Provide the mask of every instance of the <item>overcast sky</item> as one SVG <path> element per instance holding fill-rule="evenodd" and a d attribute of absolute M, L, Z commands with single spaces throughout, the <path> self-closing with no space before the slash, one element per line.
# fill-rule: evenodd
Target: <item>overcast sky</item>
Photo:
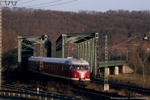
<path fill-rule="evenodd" d="M 129 11 L 136 10 L 136 11 L 143 10 L 150 10 L 150 0 L 16 0 L 18 1 L 17 6 L 18 7 L 24 7 L 38 9 L 38 8 L 45 9 L 55 10 L 64 11 L 77 11 L 75 12 L 83 10 L 95 11 L 99 11 L 104 12 L 110 10 L 121 10 L 119 9 L 127 10 L 131 10 Z"/>

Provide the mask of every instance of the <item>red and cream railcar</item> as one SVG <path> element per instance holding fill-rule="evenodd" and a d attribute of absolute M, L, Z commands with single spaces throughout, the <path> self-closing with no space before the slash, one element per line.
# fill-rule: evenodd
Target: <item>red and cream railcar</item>
<path fill-rule="evenodd" d="M 68 58 L 55 58 L 41 57 L 43 58 L 39 57 L 30 57 L 28 60 L 28 70 L 42 74 L 46 75 L 60 78 L 69 80 L 71 82 L 76 85 L 80 84 L 83 85 L 87 85 L 90 81 L 90 70 L 89 63 L 86 61 L 82 59 Z"/>

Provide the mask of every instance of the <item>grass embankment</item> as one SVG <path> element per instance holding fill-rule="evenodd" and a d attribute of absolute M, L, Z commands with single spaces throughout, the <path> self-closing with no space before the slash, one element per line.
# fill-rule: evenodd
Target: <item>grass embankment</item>
<path fill-rule="evenodd" d="M 120 74 L 118 75 L 109 75 L 109 80 L 112 81 L 124 83 L 126 83 L 130 85 L 134 85 L 135 87 L 135 85 L 140 87 L 149 88 L 150 88 L 150 83 L 149 85 L 150 81 L 150 75 L 146 75 L 144 78 L 142 75 L 136 74 Z"/>

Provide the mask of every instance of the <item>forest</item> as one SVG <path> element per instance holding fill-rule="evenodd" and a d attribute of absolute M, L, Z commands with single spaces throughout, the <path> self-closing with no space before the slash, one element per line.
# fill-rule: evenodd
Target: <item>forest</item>
<path fill-rule="evenodd" d="M 148 36 L 150 35 L 150 11 L 133 11 L 121 10 L 113 11 L 115 10 L 110 10 L 106 12 L 87 11 L 71 12 L 60 11 L 44 10 L 38 9 L 16 8 L 12 8 L 4 7 L 2 10 L 2 27 L 3 35 L 2 33 L 3 49 L 3 64 L 6 66 L 10 66 L 8 65 L 12 63 L 7 64 L 8 61 L 13 63 L 11 64 L 16 65 L 17 61 L 14 64 L 14 60 L 17 60 L 17 44 L 18 43 L 17 38 L 18 35 L 42 35 L 46 34 L 50 36 L 52 41 L 52 56 L 55 57 L 55 42 L 58 37 L 63 33 L 92 33 L 96 32 L 99 33 L 99 45 L 103 47 L 104 45 L 104 34 L 108 34 L 109 38 L 108 41 L 108 45 L 111 46 L 121 43 L 127 40 L 131 37 L 137 36 L 142 38 L 145 34 Z M 128 46 L 121 46 L 117 48 L 119 48 L 125 50 L 126 50 Z M 133 40 L 132 43 L 138 43 L 140 44 L 137 38 L 134 42 Z M 115 51 L 116 53 L 116 50 L 112 50 Z M 136 49 L 138 48 L 133 48 Z"/>

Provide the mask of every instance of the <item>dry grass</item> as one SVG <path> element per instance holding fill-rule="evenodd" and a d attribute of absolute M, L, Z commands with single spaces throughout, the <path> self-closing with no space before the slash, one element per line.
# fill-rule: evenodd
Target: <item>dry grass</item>
<path fill-rule="evenodd" d="M 147 83 L 150 83 L 150 77 L 149 79 L 150 75 L 145 76 L 145 78 L 144 78 L 140 75 L 135 74 L 137 75 L 131 74 L 121 74 L 119 75 L 111 75 L 109 76 L 109 80 L 114 81 L 125 83 L 127 83 L 133 85 L 140 86 L 141 87 L 150 88 L 150 84 Z"/>
<path fill-rule="evenodd" d="M 91 83 L 85 88 L 94 89 L 92 90 L 102 91 L 103 89 L 103 84 Z"/>

